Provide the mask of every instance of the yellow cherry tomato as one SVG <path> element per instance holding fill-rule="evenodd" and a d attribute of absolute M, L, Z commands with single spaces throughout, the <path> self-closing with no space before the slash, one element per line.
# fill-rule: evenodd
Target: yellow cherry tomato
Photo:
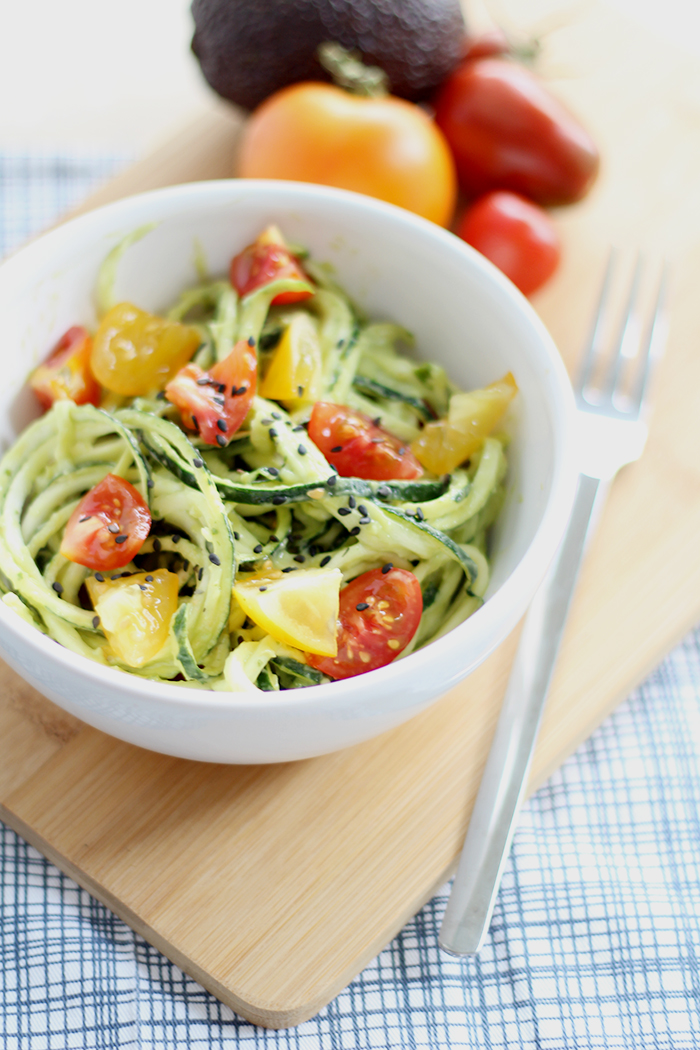
<path fill-rule="evenodd" d="M 104 316 L 94 336 L 91 363 L 92 372 L 100 384 L 113 393 L 125 396 L 141 396 L 154 393 L 163 388 L 173 375 L 189 361 L 200 344 L 200 336 L 196 330 L 179 322 L 169 321 L 146 312 L 127 302 L 116 305 Z"/>
<path fill-rule="evenodd" d="M 291 410 L 316 401 L 321 393 L 322 354 L 317 326 L 308 313 L 301 311 L 294 314 L 289 324 L 285 329 L 261 385 L 260 394 L 264 398 L 281 401 L 285 407 Z"/>
<path fill-rule="evenodd" d="M 434 473 L 439 475 L 451 472 L 477 451 L 502 418 L 510 402 L 519 389 L 510 371 L 501 379 L 481 389 L 454 394 L 450 400 L 447 418 L 427 424 L 411 445 L 411 450 L 422 465 Z"/>
<path fill-rule="evenodd" d="M 269 97 L 253 113 L 244 129 L 238 170 L 241 177 L 268 178 L 318 183 L 356 191 L 400 206 L 444 226 L 450 224 L 456 201 L 455 164 L 443 135 L 425 111 L 414 104 L 392 96 L 376 98 L 355 96 L 340 88 L 322 83 L 304 82 L 288 86 Z"/>
<path fill-rule="evenodd" d="M 85 582 L 92 603 L 113 654 L 129 667 L 141 667 L 155 657 L 167 641 L 171 619 L 177 608 L 179 584 L 179 577 L 163 568 L 150 573 L 141 572 L 117 579 L 88 577 Z"/>
<path fill-rule="evenodd" d="M 234 597 L 247 616 L 277 640 L 310 653 L 327 656 L 335 656 L 337 652 L 337 623 L 342 575 L 339 569 L 312 568 L 287 574 L 273 571 L 266 575 L 256 575 L 236 584 L 232 591 Z"/>

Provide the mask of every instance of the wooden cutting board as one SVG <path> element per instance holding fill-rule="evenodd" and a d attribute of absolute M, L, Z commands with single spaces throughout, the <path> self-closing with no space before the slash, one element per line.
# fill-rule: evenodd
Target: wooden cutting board
<path fill-rule="evenodd" d="M 45 700 L 5 667 L 0 680 L 0 817 L 210 991 L 250 1021 L 272 1027 L 292 1026 L 314 1015 L 364 967 L 448 877 L 456 861 L 492 735 L 516 641 L 514 636 L 458 688 L 407 725 L 351 750 L 312 760 L 272 767 L 221 767 L 168 758 L 121 743 L 83 725 Z M 587 201 L 558 215 L 567 251 L 558 278 L 535 303 L 570 365 L 583 345 L 609 242 L 641 248 L 652 261 L 666 255 L 673 263 L 670 341 L 658 379 L 650 439 L 643 460 L 622 472 L 612 491 L 577 593 L 536 754 L 530 788 L 540 785 L 700 618 L 700 315 L 700 73 L 691 60 L 609 9 L 593 5 L 579 22 L 551 36 L 541 69 L 593 130 L 605 156 L 601 180 Z M 239 118 L 217 105 L 195 123 L 98 194 L 92 205 L 136 191 L 188 180 L 230 175 Z"/>

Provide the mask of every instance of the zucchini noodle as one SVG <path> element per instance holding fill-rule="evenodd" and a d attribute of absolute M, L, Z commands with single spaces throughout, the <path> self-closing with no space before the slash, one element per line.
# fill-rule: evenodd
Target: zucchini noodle
<path fill-rule="evenodd" d="M 246 617 L 231 595 L 238 576 L 269 568 L 288 573 L 308 568 L 340 570 L 343 582 L 388 563 L 415 573 L 423 593 L 423 614 L 417 631 L 401 658 L 450 631 L 480 607 L 489 581 L 488 531 L 502 504 L 507 466 L 503 436 L 489 436 L 467 463 L 442 478 L 427 473 L 415 480 L 372 481 L 339 475 L 305 432 L 312 405 L 288 408 L 256 395 L 243 425 L 226 447 L 213 446 L 182 427 L 178 410 L 164 398 L 105 396 L 101 408 L 60 400 L 22 433 L 0 463 L 0 588 L 6 605 L 63 646 L 89 659 L 155 680 L 197 688 L 245 692 L 303 687 L 330 680 L 307 663 L 303 652 L 276 639 Z M 396 324 L 366 321 L 320 265 L 304 261 L 318 288 L 310 300 L 280 306 L 270 305 L 277 295 L 302 288 L 298 280 L 277 280 L 240 299 L 227 280 L 211 280 L 186 290 L 163 316 L 195 327 L 202 341 L 193 359 L 204 370 L 225 359 L 241 338 L 258 347 L 261 375 L 295 314 L 303 310 L 312 323 L 320 351 L 319 400 L 344 404 L 380 421 L 383 428 L 408 443 L 417 437 L 427 422 L 445 417 L 455 388 L 439 365 L 412 360 L 400 348 L 411 345 L 411 334 Z M 63 531 L 77 504 L 108 472 L 135 485 L 150 510 L 153 527 L 136 556 L 111 579 L 165 568 L 178 577 L 179 594 L 165 645 L 141 667 L 129 666 L 112 651 L 83 587 L 91 571 L 60 554 Z M 113 306 L 112 288 L 116 266 L 125 249 L 150 229 L 142 227 L 109 254 L 98 278 L 98 300 L 104 312 Z"/>

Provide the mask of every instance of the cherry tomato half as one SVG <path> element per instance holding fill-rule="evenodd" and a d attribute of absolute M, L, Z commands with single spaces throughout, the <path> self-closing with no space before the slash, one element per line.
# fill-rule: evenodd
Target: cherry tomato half
<path fill-rule="evenodd" d="M 257 376 L 257 355 L 252 341 L 240 340 L 229 355 L 206 372 L 194 363 L 187 364 L 165 387 L 165 397 L 180 409 L 183 423 L 186 427 L 199 433 L 206 443 L 223 447 L 227 445 L 247 415 L 256 390 Z"/>
<path fill-rule="evenodd" d="M 82 498 L 67 523 L 59 552 L 69 560 L 95 570 L 110 570 L 127 565 L 138 552 L 149 533 L 151 525 L 151 515 L 148 507 L 138 490 L 126 480 L 110 473 Z"/>
<path fill-rule="evenodd" d="M 337 642 L 338 650 L 336 657 L 327 657 L 306 653 L 308 664 L 335 679 L 347 678 L 387 665 L 406 648 L 419 626 L 423 605 L 420 583 L 411 571 L 395 568 L 378 568 L 366 572 L 352 580 L 340 593 Z"/>
<path fill-rule="evenodd" d="M 254 242 L 233 258 L 230 267 L 230 281 L 240 296 L 244 297 L 259 288 L 279 279 L 292 279 L 309 283 L 309 278 L 304 271 L 299 261 L 289 250 L 280 231 L 274 226 L 269 226 Z M 271 305 L 287 304 L 304 300 L 314 295 L 313 288 L 309 286 L 308 290 L 302 290 L 281 292 L 272 299 Z"/>
<path fill-rule="evenodd" d="M 526 295 L 530 295 L 547 281 L 557 268 L 561 254 L 561 242 L 556 228 L 546 212 L 537 205 L 518 195 L 505 191 L 494 191 L 483 196 L 467 209 L 457 228 L 457 234 L 492 262 Z"/>
<path fill-rule="evenodd" d="M 423 468 L 408 447 L 396 437 L 377 425 L 368 417 L 347 407 L 329 402 L 315 402 L 308 426 L 309 437 L 342 477 L 357 477 L 370 480 L 413 479 L 422 476 Z"/>
<path fill-rule="evenodd" d="M 416 105 L 394 97 L 372 98 L 355 96 L 332 85 L 308 82 L 289 86 L 267 98 L 246 122 L 241 145 L 239 172 L 242 177 L 273 178 L 323 184 L 348 189 L 396 204 L 444 226 L 450 222 L 456 199 L 456 179 L 453 159 L 443 136 L 426 112 Z"/>
<path fill-rule="evenodd" d="M 79 326 L 73 326 L 66 331 L 44 362 L 35 369 L 28 380 L 43 409 L 49 409 L 56 400 L 69 399 L 78 404 L 91 403 L 99 406 L 101 392 L 99 385 L 93 376 L 90 367 L 90 360 L 92 349 L 92 341 L 86 329 Z"/>
<path fill-rule="evenodd" d="M 583 198 L 594 182 L 599 167 L 599 154 L 593 141 L 577 120 L 530 71 L 510 60 L 495 57 L 466 61 L 442 84 L 435 101 L 436 122 L 443 132 L 454 154 L 461 188 L 472 197 L 493 189 L 507 189 L 524 195 L 544 205 L 567 204 Z"/>

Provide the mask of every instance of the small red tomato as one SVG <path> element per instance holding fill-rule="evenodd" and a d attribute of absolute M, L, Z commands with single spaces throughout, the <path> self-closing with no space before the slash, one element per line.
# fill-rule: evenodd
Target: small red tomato
<path fill-rule="evenodd" d="M 308 664 L 335 679 L 348 678 L 387 665 L 406 648 L 419 626 L 423 607 L 420 583 L 414 574 L 407 570 L 378 568 L 366 572 L 352 580 L 340 593 L 337 642 L 338 650 L 335 657 L 306 654 Z"/>
<path fill-rule="evenodd" d="M 493 189 L 507 189 L 524 195 L 543 205 L 555 205 L 571 203 L 583 197 L 594 182 L 599 166 L 599 154 L 593 141 L 577 120 L 529 70 L 508 59 L 493 57 L 466 61 L 442 84 L 435 102 L 435 119 L 447 139 L 455 158 L 461 187 L 467 195 L 476 196 Z"/>
<path fill-rule="evenodd" d="M 241 298 L 274 281 L 282 279 L 291 279 L 306 282 L 309 288 L 283 292 L 273 298 L 272 305 L 286 304 L 305 300 L 314 294 L 309 279 L 298 260 L 289 250 L 280 231 L 274 226 L 269 226 L 254 242 L 233 258 L 230 268 L 230 282 Z"/>
<path fill-rule="evenodd" d="M 62 555 L 71 561 L 95 570 L 110 570 L 126 566 L 138 552 L 149 533 L 151 525 L 151 515 L 148 507 L 138 490 L 126 480 L 110 473 L 82 498 L 66 525 L 60 551 Z"/>
<path fill-rule="evenodd" d="M 85 327 L 73 326 L 67 330 L 43 363 L 36 368 L 30 376 L 29 382 L 43 409 L 49 409 L 58 399 L 69 399 L 78 404 L 92 403 L 97 406 L 100 401 L 100 387 L 91 372 L 90 363 L 92 341 Z"/>
<path fill-rule="evenodd" d="M 315 402 L 308 427 L 309 436 L 330 463 L 342 477 L 357 477 L 370 480 L 415 479 L 422 475 L 423 469 L 407 445 L 375 423 L 368 417 L 347 407 L 328 402 Z"/>
<path fill-rule="evenodd" d="M 515 194 L 505 191 L 494 191 L 478 199 L 464 214 L 457 229 L 458 235 L 492 262 L 526 295 L 530 295 L 548 280 L 556 269 L 560 259 L 561 247 L 559 235 L 549 216 L 538 206 Z"/>
<path fill-rule="evenodd" d="M 183 423 L 186 427 L 199 433 L 206 443 L 223 447 L 227 445 L 247 415 L 256 390 L 257 376 L 257 357 L 254 345 L 242 339 L 234 347 L 229 355 L 206 372 L 194 363 L 190 363 L 180 370 L 165 388 L 165 397 L 180 409 Z"/>

